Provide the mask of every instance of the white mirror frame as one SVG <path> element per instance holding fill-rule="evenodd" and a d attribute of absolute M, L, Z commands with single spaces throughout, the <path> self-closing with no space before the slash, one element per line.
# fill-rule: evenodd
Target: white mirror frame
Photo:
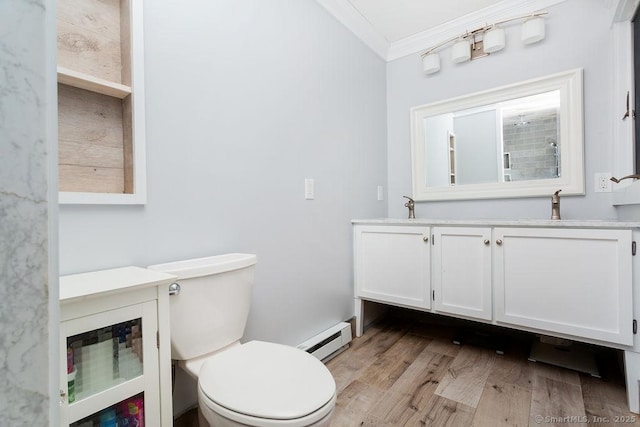
<path fill-rule="evenodd" d="M 411 124 L 411 141 L 413 197 L 416 201 L 507 198 L 549 196 L 561 188 L 563 195 L 585 195 L 584 161 L 582 69 L 575 69 L 564 72 L 434 103 L 413 107 L 410 112 Z M 556 178 L 522 181 L 430 187 L 426 186 L 425 138 L 423 120 L 428 117 L 506 101 L 547 92 L 560 90 L 560 131 L 561 177 Z"/>

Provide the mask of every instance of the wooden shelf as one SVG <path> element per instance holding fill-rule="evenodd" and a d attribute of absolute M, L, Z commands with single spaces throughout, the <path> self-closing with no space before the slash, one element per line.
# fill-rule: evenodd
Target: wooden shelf
<path fill-rule="evenodd" d="M 117 83 L 112 82 L 99 78 L 90 75 L 85 73 L 75 71 L 58 65 L 57 70 L 58 82 L 70 86 L 109 96 L 121 99 L 124 99 L 132 93 L 131 87 Z"/>
<path fill-rule="evenodd" d="M 60 191 L 106 193 L 119 194 L 132 192 L 130 183 L 133 171 L 127 161 L 131 156 L 131 140 L 128 136 L 129 123 L 125 105 L 130 98 L 121 99 L 66 85 L 58 84 L 58 113 L 59 119 L 58 140 L 59 187 Z"/>

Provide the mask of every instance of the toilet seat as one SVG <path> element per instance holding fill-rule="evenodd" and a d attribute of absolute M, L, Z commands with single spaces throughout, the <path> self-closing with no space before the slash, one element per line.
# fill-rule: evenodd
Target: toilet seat
<path fill-rule="evenodd" d="M 217 404 L 206 397 L 199 387 L 198 392 L 200 409 L 206 420 L 213 423 L 212 426 L 225 426 L 278 427 L 304 427 L 329 426 L 329 420 L 335 405 L 336 399 L 336 395 L 324 406 L 317 411 L 302 418 L 285 420 L 277 419 L 270 419 L 253 417 L 232 411 Z"/>
<path fill-rule="evenodd" d="M 259 426 L 280 426 L 297 427 L 308 426 L 330 414 L 335 404 L 335 381 L 326 367 L 316 358 L 301 350 L 283 345 L 258 341 L 253 341 L 216 354 L 204 363 L 198 375 L 199 395 L 201 402 L 220 415 L 244 425 Z"/>

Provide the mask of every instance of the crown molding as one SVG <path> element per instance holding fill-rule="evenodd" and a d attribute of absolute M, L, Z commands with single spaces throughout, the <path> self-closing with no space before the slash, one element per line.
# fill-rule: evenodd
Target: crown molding
<path fill-rule="evenodd" d="M 613 10 L 613 23 L 620 22 L 628 21 L 633 19 L 635 13 L 640 3 L 640 0 L 610 0 L 606 3 L 609 3 L 609 8 Z"/>
<path fill-rule="evenodd" d="M 340 22 L 344 25 L 385 61 L 390 61 L 422 51 L 428 48 L 465 32 L 497 21 L 531 13 L 561 3 L 567 0 L 504 0 L 496 4 L 427 30 L 391 43 L 378 33 L 374 28 L 353 6 L 348 0 L 315 0 Z M 639 0 L 619 0 L 625 2 Z"/>
<path fill-rule="evenodd" d="M 538 11 L 563 2 L 567 0 L 506 0 L 501 2 L 430 29 L 405 38 L 390 44 L 386 60 L 390 61 L 425 50 L 429 48 L 463 33 L 468 30 L 472 30 L 498 21 Z"/>
<path fill-rule="evenodd" d="M 322 6 L 341 23 L 346 27 L 379 56 L 386 61 L 388 56 L 389 42 L 375 30 L 373 26 L 353 6 L 348 0 L 315 0 Z"/>

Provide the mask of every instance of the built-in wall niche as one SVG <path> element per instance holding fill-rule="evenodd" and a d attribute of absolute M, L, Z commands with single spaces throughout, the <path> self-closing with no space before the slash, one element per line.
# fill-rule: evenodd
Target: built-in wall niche
<path fill-rule="evenodd" d="M 146 202 L 144 132 L 144 110 L 142 16 L 142 0 L 59 0 L 57 4 L 58 102 L 59 187 L 61 203 L 141 204 Z"/>

